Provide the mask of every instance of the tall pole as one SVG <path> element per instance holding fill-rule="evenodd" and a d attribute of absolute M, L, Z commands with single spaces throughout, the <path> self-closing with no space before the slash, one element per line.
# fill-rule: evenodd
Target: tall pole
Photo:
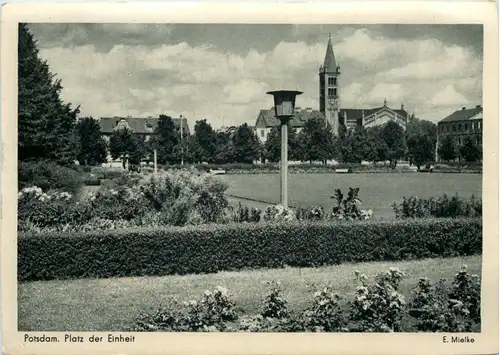
<path fill-rule="evenodd" d="M 181 140 L 181 165 L 183 165 L 183 149 L 184 151 L 183 142 L 183 118 L 181 114 L 180 116 L 180 124 Z"/>
<path fill-rule="evenodd" d="M 288 152 L 288 126 L 285 120 L 281 124 L 281 150 L 280 173 L 281 201 L 283 207 L 288 208 L 287 183 Z"/>

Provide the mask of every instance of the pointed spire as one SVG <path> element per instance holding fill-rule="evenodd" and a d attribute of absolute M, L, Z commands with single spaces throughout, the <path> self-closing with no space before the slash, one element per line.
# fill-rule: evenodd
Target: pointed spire
<path fill-rule="evenodd" d="M 323 67 L 325 72 L 335 72 L 337 67 L 336 61 L 335 58 L 331 41 L 331 34 L 329 34 L 329 38 L 326 53 Z"/>
<path fill-rule="evenodd" d="M 387 107 L 387 100 L 385 97 L 384 102 L 384 107 Z"/>

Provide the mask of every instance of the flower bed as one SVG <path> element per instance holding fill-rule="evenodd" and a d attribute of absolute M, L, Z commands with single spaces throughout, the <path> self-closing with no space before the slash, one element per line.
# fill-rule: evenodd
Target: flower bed
<path fill-rule="evenodd" d="M 227 289 L 218 286 L 214 291 L 206 290 L 200 300 L 192 300 L 168 309 L 160 309 L 155 313 L 141 315 L 130 331 L 219 332 L 346 332 L 463 332 L 480 331 L 481 325 L 480 291 L 481 285 L 480 278 L 467 272 L 465 264 L 450 285 L 443 280 L 434 285 L 427 278 L 420 278 L 408 301 L 399 291 L 400 283 L 405 276 L 398 268 L 392 268 L 376 276 L 374 282 L 369 283 L 365 275 L 356 272 L 357 291 L 352 299 L 345 299 L 339 295 L 329 286 L 315 287 L 309 307 L 303 312 L 293 313 L 289 311 L 279 282 L 274 281 L 269 284 L 269 292 L 263 304 L 261 313 L 257 315 L 239 315 Z"/>
<path fill-rule="evenodd" d="M 140 228 L 84 232 L 80 231 L 63 232 L 21 233 L 18 239 L 18 276 L 20 281 L 90 277 L 102 277 L 210 273 L 226 270 L 235 270 L 291 266 L 308 267 L 354 262 L 406 260 L 435 257 L 447 257 L 480 254 L 482 250 L 482 219 L 426 219 L 383 221 L 354 221 L 318 222 L 295 221 L 276 223 L 243 223 L 239 224 L 195 226 L 180 228 Z"/>

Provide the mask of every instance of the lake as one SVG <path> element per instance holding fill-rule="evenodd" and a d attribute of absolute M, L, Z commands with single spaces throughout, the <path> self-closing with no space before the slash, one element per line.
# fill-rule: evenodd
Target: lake
<path fill-rule="evenodd" d="M 482 174 L 424 173 L 381 173 L 377 174 L 288 174 L 289 205 L 295 207 L 301 206 L 305 207 L 317 205 L 321 206 L 327 211 L 331 211 L 335 201 L 329 197 L 334 194 L 334 190 L 339 188 L 346 196 L 350 187 L 360 187 L 359 196 L 362 201 L 361 209 L 373 209 L 374 217 L 393 218 L 393 211 L 390 205 L 395 202 L 399 202 L 403 197 L 417 196 L 422 197 L 438 197 L 444 194 L 453 195 L 457 194 L 461 197 L 469 198 L 473 195 L 480 199 L 482 195 Z M 216 177 L 227 182 L 229 186 L 227 193 L 234 196 L 253 199 L 272 204 L 278 204 L 280 199 L 279 186 L 279 174 L 238 174 L 236 175 L 220 175 Z"/>

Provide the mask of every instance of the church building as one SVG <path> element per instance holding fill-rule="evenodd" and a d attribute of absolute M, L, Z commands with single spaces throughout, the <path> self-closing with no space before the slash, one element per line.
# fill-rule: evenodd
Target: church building
<path fill-rule="evenodd" d="M 384 124 L 390 121 L 398 123 L 404 130 L 409 119 L 409 115 L 402 104 L 400 109 L 394 109 L 387 106 L 387 102 L 385 99 L 382 106 L 365 108 L 342 108 L 341 81 L 341 74 L 340 67 L 336 61 L 330 36 L 328 42 L 324 62 L 319 71 L 319 110 L 313 110 L 310 108 L 303 110 L 297 106 L 294 117 L 291 122 L 291 126 L 299 132 L 304 126 L 308 119 L 319 118 L 325 121 L 325 125 L 330 126 L 334 134 L 338 135 L 340 125 L 352 130 L 357 126 L 362 126 L 367 128 Z M 275 118 L 274 108 L 260 110 L 257 119 L 255 127 L 258 136 L 263 144 L 267 139 L 267 136 L 273 127 L 279 126 L 279 120 Z"/>

